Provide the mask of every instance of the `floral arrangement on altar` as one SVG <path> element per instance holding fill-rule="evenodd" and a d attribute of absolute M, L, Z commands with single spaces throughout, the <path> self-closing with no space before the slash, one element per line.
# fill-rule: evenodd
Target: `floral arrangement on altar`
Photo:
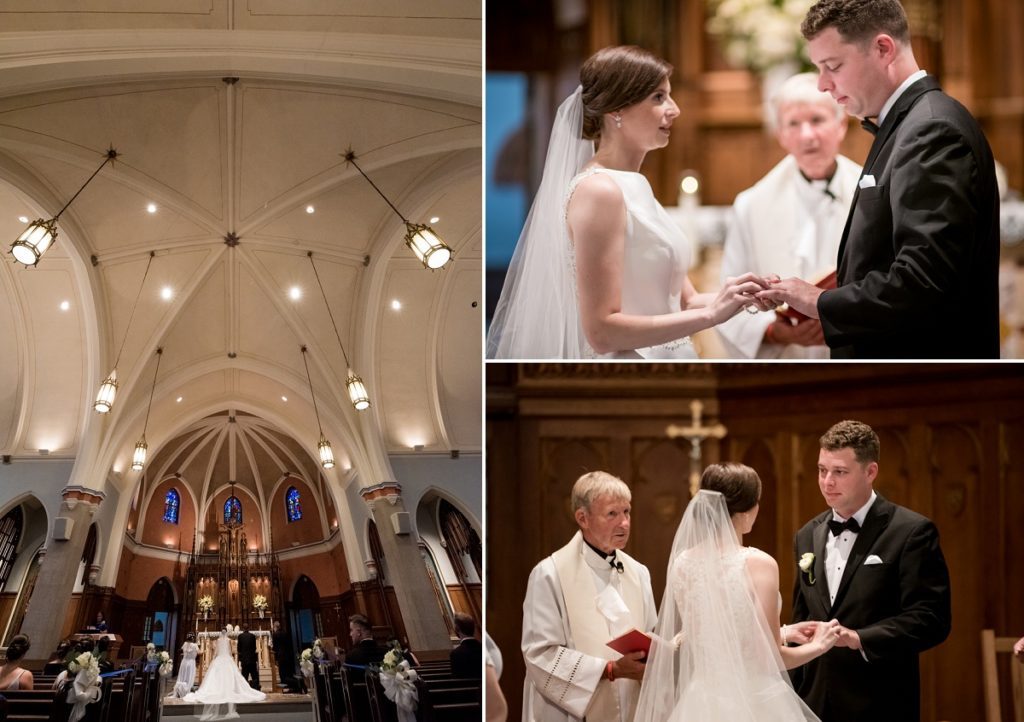
<path fill-rule="evenodd" d="M 86 706 L 99 700 L 101 695 L 98 660 L 89 652 L 85 652 L 70 660 L 67 666 L 67 676 L 76 675 L 73 683 L 68 689 L 66 701 L 73 706 L 68 718 L 69 722 L 78 722 L 86 716 Z"/>
<path fill-rule="evenodd" d="M 160 676 L 166 678 L 170 676 L 173 670 L 173 663 L 168 652 L 162 651 L 158 654 L 157 658 L 160 664 L 158 671 Z"/>
<path fill-rule="evenodd" d="M 265 596 L 261 594 L 258 594 L 253 597 L 253 607 L 258 610 L 262 611 L 268 609 L 269 607 L 267 600 Z"/>
<path fill-rule="evenodd" d="M 418 692 L 415 686 L 418 675 L 405 658 L 402 648 L 397 640 L 392 643 L 392 648 L 385 654 L 379 670 L 380 681 L 387 698 L 396 704 L 399 722 L 414 722 L 415 714 L 418 704 Z"/>
<path fill-rule="evenodd" d="M 790 74 L 809 66 L 805 54 L 805 42 L 800 32 L 800 24 L 815 0 L 707 0 L 711 13 L 706 26 L 708 32 L 720 39 L 726 59 L 731 65 L 761 72 L 780 66 L 790 66 Z"/>
<path fill-rule="evenodd" d="M 204 595 L 198 599 L 197 605 L 200 611 L 204 613 L 208 613 L 212 610 L 214 606 L 214 602 L 213 598 L 209 595 Z"/>

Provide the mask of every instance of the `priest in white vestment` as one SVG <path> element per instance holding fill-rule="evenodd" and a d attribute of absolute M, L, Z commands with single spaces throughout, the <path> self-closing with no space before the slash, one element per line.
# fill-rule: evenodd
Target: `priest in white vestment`
<path fill-rule="evenodd" d="M 579 531 L 568 544 L 540 562 L 531 573 L 524 602 L 522 647 L 527 671 L 524 687 L 523 722 L 567 722 L 585 719 L 589 722 L 632 722 L 644 671 L 643 652 L 632 652 L 622 655 L 607 646 L 607 642 L 634 629 L 650 633 L 658 620 L 648 569 L 621 551 L 629 539 L 631 492 L 623 481 L 601 471 L 586 474 L 577 481 L 572 491 L 572 504 Z"/>
<path fill-rule="evenodd" d="M 847 114 L 828 94 L 818 91 L 815 73 L 803 73 L 787 79 L 773 96 L 771 117 L 776 124 L 775 135 L 788 155 L 755 185 L 736 196 L 731 225 L 725 242 L 721 272 L 723 279 L 751 272 L 760 275 L 775 274 L 782 278 L 799 277 L 813 284 L 836 268 L 839 245 L 862 167 L 838 153 L 847 128 Z M 730 358 L 829 358 L 819 320 L 805 318 L 797 324 L 770 311 L 755 314 L 741 313 L 716 327 Z"/>

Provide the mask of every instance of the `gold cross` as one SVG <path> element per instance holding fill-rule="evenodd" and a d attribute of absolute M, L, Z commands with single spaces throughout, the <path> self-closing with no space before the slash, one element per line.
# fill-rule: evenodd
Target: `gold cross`
<path fill-rule="evenodd" d="M 719 423 L 708 426 L 702 424 L 703 403 L 695 398 L 690 404 L 691 414 L 691 422 L 688 426 L 670 425 L 665 430 L 669 438 L 677 438 L 681 437 L 690 441 L 691 446 L 690 455 L 690 470 L 689 485 L 691 498 L 697 494 L 702 471 L 701 464 L 701 443 L 708 438 L 722 439 L 727 433 L 726 427 Z"/>

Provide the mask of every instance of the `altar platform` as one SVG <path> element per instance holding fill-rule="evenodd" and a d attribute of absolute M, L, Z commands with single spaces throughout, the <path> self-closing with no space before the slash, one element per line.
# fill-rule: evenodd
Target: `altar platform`
<path fill-rule="evenodd" d="M 311 696 L 307 694 L 292 694 L 268 693 L 265 702 L 237 704 L 236 709 L 242 722 L 315 722 L 315 713 Z M 197 722 L 202 713 L 203 705 L 188 704 L 177 698 L 164 698 L 161 705 L 161 720 L 170 720 L 174 722 Z"/>

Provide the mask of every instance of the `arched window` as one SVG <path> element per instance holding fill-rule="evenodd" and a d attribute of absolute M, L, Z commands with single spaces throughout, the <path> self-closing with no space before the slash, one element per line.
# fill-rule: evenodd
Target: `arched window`
<path fill-rule="evenodd" d="M 165 494 L 165 503 L 164 508 L 163 521 L 175 524 L 179 524 L 179 518 L 180 496 L 176 489 L 172 488 Z"/>
<path fill-rule="evenodd" d="M 236 523 L 241 524 L 243 520 L 241 503 L 238 498 L 233 495 L 226 500 L 224 507 L 224 519 L 225 523 Z"/>
<path fill-rule="evenodd" d="M 302 512 L 300 500 L 300 495 L 296 487 L 290 486 L 285 496 L 287 519 L 289 523 L 302 519 Z"/>
<path fill-rule="evenodd" d="M 15 560 L 17 548 L 22 532 L 24 518 L 20 504 L 14 508 L 0 520 L 0 591 L 4 588 L 9 576 Z"/>

